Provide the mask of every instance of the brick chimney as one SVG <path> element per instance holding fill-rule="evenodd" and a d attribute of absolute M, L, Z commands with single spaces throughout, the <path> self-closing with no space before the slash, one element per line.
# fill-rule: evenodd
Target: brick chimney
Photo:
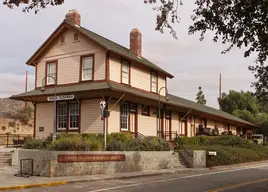
<path fill-rule="evenodd" d="M 74 24 L 80 26 L 81 17 L 77 10 L 75 9 L 71 10 L 65 15 L 66 20 L 70 21 Z"/>
<path fill-rule="evenodd" d="M 138 31 L 140 30 L 136 28 L 134 29 L 130 32 L 130 51 L 139 57 L 143 56 L 142 55 L 142 35 L 140 31 Z"/>

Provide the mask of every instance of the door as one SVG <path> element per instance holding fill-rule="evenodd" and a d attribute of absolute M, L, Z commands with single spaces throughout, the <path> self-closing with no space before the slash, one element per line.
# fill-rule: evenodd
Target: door
<path fill-rule="evenodd" d="M 130 127 L 129 127 L 130 132 L 134 133 L 135 137 L 139 136 L 138 135 L 137 119 L 137 105 L 133 104 L 130 104 L 130 108 L 129 121 L 130 121 L 129 124 Z"/>

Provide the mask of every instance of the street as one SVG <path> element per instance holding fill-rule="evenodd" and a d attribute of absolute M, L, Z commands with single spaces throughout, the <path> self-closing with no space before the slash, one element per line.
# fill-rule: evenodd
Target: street
<path fill-rule="evenodd" d="M 190 174 L 185 176 L 173 174 L 174 175 L 166 175 L 151 177 L 147 177 L 119 180 L 105 180 L 94 182 L 90 182 L 76 183 L 58 186 L 26 189 L 19 191 L 30 192 L 53 192 L 51 191 L 70 192 L 76 191 L 83 192 L 102 192 L 106 191 L 117 192 L 133 192 L 148 191 L 161 192 L 165 191 L 172 192 L 218 192 L 222 191 L 227 192 L 238 192 L 236 191 L 250 192 L 254 191 L 259 192 L 268 192 L 268 165 L 256 167 L 248 169 L 226 170 L 225 171 L 205 172 Z"/>

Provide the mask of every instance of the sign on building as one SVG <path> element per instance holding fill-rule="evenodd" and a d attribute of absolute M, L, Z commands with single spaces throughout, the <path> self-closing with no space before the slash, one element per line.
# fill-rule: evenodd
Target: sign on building
<path fill-rule="evenodd" d="M 61 96 L 56 96 L 56 100 L 58 101 L 65 100 L 70 100 L 74 99 L 74 95 L 59 95 Z M 55 101 L 55 96 L 51 96 L 46 98 L 48 99 L 46 100 L 51 101 Z"/>

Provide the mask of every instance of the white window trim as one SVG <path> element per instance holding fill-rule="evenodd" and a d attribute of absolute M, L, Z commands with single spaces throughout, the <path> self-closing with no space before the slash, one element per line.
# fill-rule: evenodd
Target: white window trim
<path fill-rule="evenodd" d="M 157 93 L 157 80 L 158 76 L 157 76 L 156 72 L 151 72 L 151 91 L 155 93 Z M 155 90 L 153 90 L 153 84 L 155 84 Z M 155 77 L 155 82 L 153 81 L 153 77 Z"/>
<path fill-rule="evenodd" d="M 127 61 L 123 60 L 122 62 L 121 75 L 121 82 L 124 84 L 130 84 L 130 63 Z M 123 77 L 124 72 L 126 74 L 127 74 L 127 82 L 124 82 Z M 127 69 L 127 72 L 125 72 L 123 70 L 124 66 L 127 67 L 128 71 Z"/>
<path fill-rule="evenodd" d="M 67 106 L 67 103 L 65 102 L 58 102 L 57 105 L 57 131 L 67 130 L 67 121 L 66 123 L 66 127 L 64 128 L 59 128 L 59 119 L 58 108 L 58 104 L 65 103 Z M 65 116 L 67 120 L 67 114 L 68 114 L 66 109 L 66 115 Z"/>
<path fill-rule="evenodd" d="M 121 105 L 128 105 L 127 109 L 128 107 L 127 117 L 126 115 L 127 119 L 127 122 L 126 123 L 127 127 L 126 128 L 122 128 L 122 118 L 123 114 L 122 116 L 122 110 L 120 116 L 121 116 L 120 121 L 120 129 L 124 131 L 128 131 L 129 129 L 129 104 L 128 103 L 124 103 Z"/>
<path fill-rule="evenodd" d="M 79 120 L 80 116 L 79 111 L 79 107 L 80 107 L 78 102 L 70 102 L 68 103 L 69 107 L 69 115 L 68 119 L 69 123 L 68 121 L 69 127 L 68 126 L 69 130 L 78 130 L 79 128 Z M 76 103 L 78 106 L 78 127 L 72 127 L 70 126 L 71 122 L 71 117 L 70 119 L 71 116 L 70 109 L 71 111 L 70 104 L 73 104 L 71 103 Z"/>
<path fill-rule="evenodd" d="M 81 81 L 93 81 L 93 77 L 94 69 L 93 71 L 94 67 L 94 55 L 90 55 L 86 56 L 82 56 L 81 61 Z M 86 58 L 92 58 L 92 64 L 91 68 L 89 68 L 83 69 L 83 59 L 84 59 Z M 87 78 L 84 78 L 83 72 L 85 71 L 83 70 L 91 70 L 91 77 Z"/>
<path fill-rule="evenodd" d="M 47 76 L 46 80 L 46 84 L 49 85 L 53 85 L 57 82 L 54 81 L 57 81 L 57 61 L 53 61 L 55 62 L 51 62 L 47 63 L 46 68 L 47 66 L 46 72 L 47 72 L 46 76 Z M 54 73 L 50 73 L 49 71 L 49 67 L 51 64 L 55 64 L 55 72 Z M 55 76 L 53 76 L 55 79 L 55 80 L 52 78 L 48 76 L 52 76 L 51 74 L 55 74 Z M 52 82 L 49 82 L 49 79 L 52 79 Z"/>

